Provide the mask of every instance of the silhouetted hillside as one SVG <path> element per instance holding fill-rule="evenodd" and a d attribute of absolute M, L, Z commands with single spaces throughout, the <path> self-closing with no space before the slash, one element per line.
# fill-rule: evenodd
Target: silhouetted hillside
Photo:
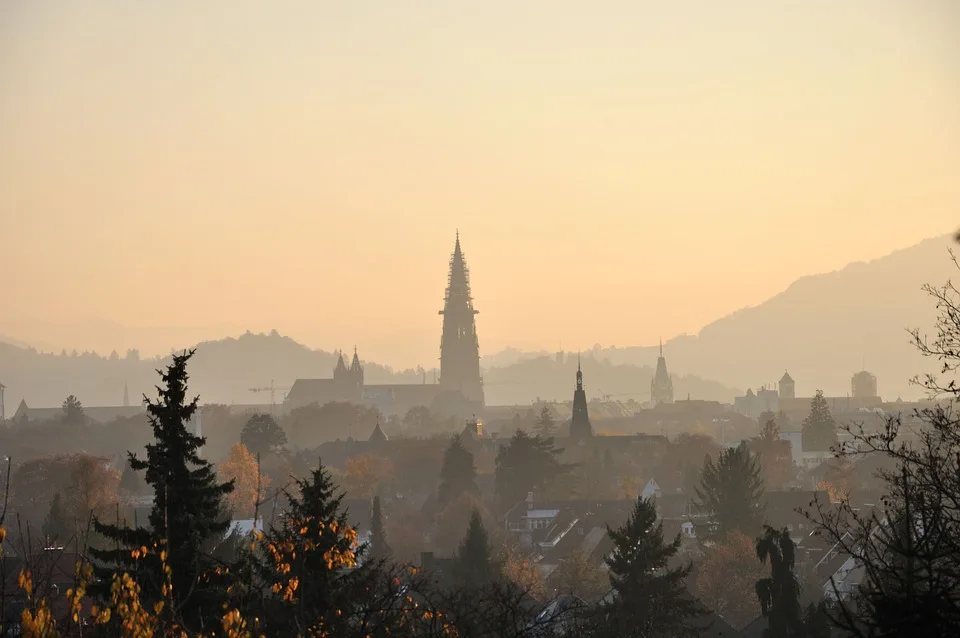
<path fill-rule="evenodd" d="M 687 335 L 672 339 L 663 345 L 670 373 L 698 375 L 742 388 L 776 382 L 786 369 L 796 381 L 797 396 L 811 396 L 817 387 L 832 395 L 845 396 L 850 390 L 850 377 L 863 366 L 878 376 L 880 395 L 890 399 L 918 396 L 919 390 L 908 383 L 918 373 L 936 370 L 936 363 L 919 356 L 909 342 L 908 328 L 930 329 L 937 311 L 921 287 L 928 282 L 938 286 L 957 274 L 947 251 L 953 244 L 951 235 L 931 239 L 867 263 L 853 263 L 839 271 L 800 278 L 780 294 L 757 306 L 746 308 L 705 326 L 697 336 Z M 615 364 L 656 365 L 657 346 L 591 350 L 591 355 Z M 512 351 L 488 359 L 517 360 L 523 356 Z M 686 396 L 678 386 L 676 396 Z"/>
<path fill-rule="evenodd" d="M 572 401 L 577 365 L 577 355 L 568 353 L 562 359 L 552 356 L 540 356 L 525 358 L 511 365 L 486 369 L 484 373 L 484 386 L 487 403 L 491 405 L 525 404 L 534 399 L 565 401 Z M 597 358 L 591 353 L 581 357 L 586 393 L 590 399 L 609 395 L 611 399 L 624 402 L 632 400 L 642 403 L 650 400 L 650 384 L 654 371 L 653 367 L 613 363 L 607 358 Z M 690 398 L 731 402 L 740 391 L 716 382 L 686 375 L 672 375 L 676 399 Z"/>
<path fill-rule="evenodd" d="M 6 405 L 8 416 L 13 414 L 22 397 L 32 407 L 56 406 L 69 394 L 75 394 L 85 405 L 118 405 L 122 403 L 124 384 L 128 385 L 130 401 L 136 403 L 145 391 L 153 396 L 153 386 L 159 381 L 155 370 L 167 363 L 167 358 L 141 359 L 133 351 L 122 357 L 115 354 L 104 358 L 91 353 L 65 354 L 43 354 L 33 349 L 0 343 L 0 383 L 6 384 Z M 251 393 L 250 388 L 269 387 L 272 380 L 278 389 L 276 400 L 282 402 L 283 392 L 297 377 L 330 377 L 336 362 L 336 353 L 310 349 L 274 331 L 269 335 L 248 333 L 237 337 L 199 343 L 190 368 L 190 390 L 201 395 L 203 402 L 242 403 L 270 403 L 269 392 Z M 423 378 L 421 372 L 414 370 L 400 372 L 365 361 L 365 377 L 368 383 L 419 383 Z"/>

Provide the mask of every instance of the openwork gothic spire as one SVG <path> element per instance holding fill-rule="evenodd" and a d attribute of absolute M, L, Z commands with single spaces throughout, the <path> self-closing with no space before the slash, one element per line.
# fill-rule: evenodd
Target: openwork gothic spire
<path fill-rule="evenodd" d="M 470 287 L 469 270 L 466 264 L 457 231 L 454 250 L 449 263 L 449 274 L 443 309 L 440 313 L 443 317 L 443 329 L 441 343 L 440 390 L 460 392 L 468 401 L 482 405 L 484 398 L 479 363 L 479 349 L 474 316 L 479 313 L 474 309 Z"/>

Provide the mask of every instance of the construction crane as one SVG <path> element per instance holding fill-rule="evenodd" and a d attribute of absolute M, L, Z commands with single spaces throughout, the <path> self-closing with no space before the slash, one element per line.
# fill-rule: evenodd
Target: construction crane
<path fill-rule="evenodd" d="M 271 416 L 275 416 L 276 401 L 275 400 L 276 391 L 278 390 L 282 391 L 289 390 L 289 387 L 281 387 L 275 386 L 274 382 L 273 379 L 268 387 L 256 388 L 250 388 L 249 392 L 255 393 L 270 392 L 271 408 Z"/>

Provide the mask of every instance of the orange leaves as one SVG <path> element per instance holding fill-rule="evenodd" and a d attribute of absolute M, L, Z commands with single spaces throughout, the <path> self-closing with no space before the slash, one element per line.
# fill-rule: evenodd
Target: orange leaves
<path fill-rule="evenodd" d="M 55 622 L 45 600 L 41 600 L 37 609 L 33 612 L 29 609 L 24 609 L 21 615 L 21 622 L 23 634 L 26 638 L 56 638 L 60 635 L 56 628 Z"/>
<path fill-rule="evenodd" d="M 344 486 L 353 498 L 369 498 L 373 496 L 378 486 L 387 479 L 393 476 L 394 471 L 393 464 L 386 458 L 370 453 L 364 453 L 347 459 L 344 466 Z"/>
<path fill-rule="evenodd" d="M 33 583 L 32 576 L 29 571 L 21 570 L 18 576 L 18 586 L 26 595 L 28 599 L 32 597 L 33 591 Z"/>
<path fill-rule="evenodd" d="M 269 477 L 260 475 L 256 457 L 248 451 L 245 445 L 238 443 L 231 448 L 226 460 L 218 465 L 218 474 L 221 480 L 225 481 L 234 480 L 234 491 L 226 497 L 236 517 L 240 518 L 253 515 L 257 502 L 263 499 L 263 494 L 270 483 Z M 258 493 L 258 484 L 260 489 Z"/>
<path fill-rule="evenodd" d="M 755 585 L 757 580 L 764 577 L 763 565 L 757 559 L 755 546 L 751 539 L 738 531 L 734 531 L 707 551 L 705 556 L 698 569 L 694 591 L 706 605 L 736 628 L 741 628 L 756 617 L 760 613 L 759 603 L 755 593 Z"/>
<path fill-rule="evenodd" d="M 252 634 L 247 627 L 247 623 L 242 617 L 239 611 L 235 609 L 227 612 L 222 618 L 221 621 L 225 636 L 229 638 L 252 638 Z"/>

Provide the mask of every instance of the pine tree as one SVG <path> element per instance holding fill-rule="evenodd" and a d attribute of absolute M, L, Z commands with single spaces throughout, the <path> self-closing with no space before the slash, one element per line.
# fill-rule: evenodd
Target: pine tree
<path fill-rule="evenodd" d="M 379 560 L 388 558 L 392 552 L 387 543 L 385 531 L 382 516 L 380 496 L 374 496 L 372 503 L 371 524 L 370 554 L 372 558 Z"/>
<path fill-rule="evenodd" d="M 42 532 L 47 544 L 63 546 L 74 534 L 70 521 L 64 509 L 62 502 L 61 493 L 55 494 L 51 503 L 50 508 L 42 526 Z"/>
<path fill-rule="evenodd" d="M 191 433 L 185 426 L 197 409 L 198 398 L 187 401 L 187 364 L 194 352 L 190 351 L 173 357 L 173 361 L 161 375 L 163 387 L 158 387 L 158 400 L 148 402 L 147 411 L 155 441 L 147 445 L 145 461 L 129 452 L 129 462 L 132 470 L 145 471 L 145 481 L 154 491 L 154 502 L 148 519 L 149 527 L 129 527 L 119 521 L 113 524 L 94 519 L 95 530 L 109 541 L 104 549 L 92 549 L 102 584 L 109 588 L 112 574 L 123 570 L 132 575 L 142 589 L 141 600 L 150 605 L 165 600 L 165 620 L 194 630 L 220 618 L 224 590 L 208 578 L 213 565 L 209 554 L 213 545 L 222 539 L 229 526 L 229 520 L 224 511 L 223 497 L 234 489 L 231 483 L 218 483 L 213 466 L 198 455 L 205 440 Z M 163 581 L 163 561 L 169 568 L 171 589 L 167 589 Z"/>
<path fill-rule="evenodd" d="M 128 459 L 121 476 L 118 488 L 130 494 L 142 494 L 146 492 L 148 487 L 141 474 L 132 468 Z"/>
<path fill-rule="evenodd" d="M 539 435 L 532 437 L 518 429 L 507 446 L 500 447 L 496 459 L 495 488 L 502 509 L 506 510 L 525 498 L 528 492 L 542 490 L 553 483 L 568 468 L 559 462 L 558 457 L 562 450 L 555 447 L 552 439 L 544 439 Z"/>
<path fill-rule="evenodd" d="M 750 453 L 746 445 L 742 444 L 736 448 L 721 451 L 716 462 L 707 457 L 700 475 L 700 484 L 696 491 L 696 503 L 699 508 L 712 514 L 717 527 L 714 536 L 723 537 L 733 530 L 737 530 L 752 538 L 760 532 L 763 521 L 763 507 L 761 503 L 764 487 L 761 468 L 755 456 Z"/>
<path fill-rule="evenodd" d="M 811 402 L 810 412 L 803 422 L 802 429 L 802 443 L 804 450 L 817 451 L 829 451 L 837 442 L 836 424 L 821 390 L 817 390 Z"/>
<path fill-rule="evenodd" d="M 294 493 L 287 493 L 288 508 L 280 523 L 266 536 L 264 553 L 272 563 L 267 570 L 278 575 L 273 588 L 279 595 L 279 609 L 268 615 L 271 623 L 267 635 L 321 635 L 316 629 L 320 627 L 334 635 L 351 605 L 351 587 L 367 573 L 362 569 L 346 571 L 342 568 L 354 567 L 366 549 L 358 545 L 356 531 L 347 524 L 347 513 L 342 507 L 343 493 L 338 491 L 328 471 L 320 464 L 311 474 L 309 480 L 297 479 Z"/>
<path fill-rule="evenodd" d="M 438 505 L 441 510 L 452 500 L 464 493 L 477 495 L 479 491 L 475 483 L 476 471 L 473 454 L 464 448 L 458 434 L 452 440 L 445 454 L 441 471 L 441 481 L 438 492 Z"/>
<path fill-rule="evenodd" d="M 608 534 L 614 544 L 614 553 L 607 560 L 611 582 L 615 595 L 613 602 L 604 607 L 603 622 L 605 635 L 630 636 L 678 636 L 693 632 L 690 622 L 702 614 L 702 608 L 687 592 L 684 582 L 691 569 L 687 566 L 671 570 L 667 568 L 668 563 L 678 552 L 681 542 L 679 533 L 671 544 L 664 544 L 662 522 L 658 522 L 654 500 L 641 498 L 637 500 L 631 515 L 623 526 L 616 530 L 608 529 Z"/>
<path fill-rule="evenodd" d="M 761 562 L 770 564 L 771 576 L 757 581 L 756 590 L 761 606 L 761 612 L 768 620 L 768 628 L 764 633 L 764 638 L 786 638 L 796 635 L 802 624 L 799 597 L 799 584 L 794 573 L 795 558 L 794 545 L 786 528 L 779 531 L 767 526 L 763 537 L 759 538 L 756 543 L 757 555 Z"/>
<path fill-rule="evenodd" d="M 71 425 L 82 425 L 85 421 L 85 417 L 83 407 L 81 403 L 77 397 L 71 394 L 63 401 L 61 409 L 62 413 L 62 420 L 64 424 Z"/>
<path fill-rule="evenodd" d="M 457 554 L 456 571 L 457 579 L 461 585 L 468 587 L 478 587 L 492 582 L 496 576 L 496 570 L 492 558 L 488 535 L 483 525 L 479 511 L 475 508 L 472 513 L 466 534 L 459 547 Z"/>

